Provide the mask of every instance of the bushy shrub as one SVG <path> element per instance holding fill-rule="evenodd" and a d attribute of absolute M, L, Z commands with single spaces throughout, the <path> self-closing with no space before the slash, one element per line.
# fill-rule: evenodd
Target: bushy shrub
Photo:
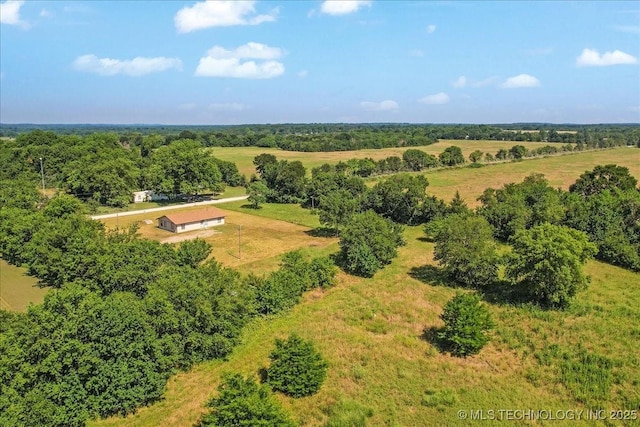
<path fill-rule="evenodd" d="M 445 327 L 438 335 L 444 342 L 449 351 L 455 356 L 464 357 L 478 353 L 490 339 L 487 334 L 494 326 L 487 308 L 480 304 L 480 297 L 475 294 L 459 294 L 447 303 L 440 318 L 445 322 Z"/>
<path fill-rule="evenodd" d="M 199 426 L 204 427 L 208 426 L 217 427 L 295 427 L 294 423 L 288 414 L 287 415 L 274 397 L 268 385 L 260 385 L 250 378 L 245 379 L 241 374 L 227 374 L 218 388 L 219 396 L 211 400 L 207 406 L 211 408 L 211 412 L 203 416 L 200 421 Z"/>
<path fill-rule="evenodd" d="M 267 371 L 267 381 L 274 389 L 293 397 L 301 397 L 311 395 L 317 392 L 326 378 L 328 364 L 315 349 L 312 342 L 304 340 L 293 333 L 286 341 L 276 339 L 276 347 L 270 355 L 271 364 Z"/>

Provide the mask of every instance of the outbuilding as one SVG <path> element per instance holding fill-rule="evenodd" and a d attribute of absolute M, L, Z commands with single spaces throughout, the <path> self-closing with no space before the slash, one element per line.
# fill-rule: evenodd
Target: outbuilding
<path fill-rule="evenodd" d="M 196 230 L 203 229 L 224 224 L 226 215 L 223 210 L 212 207 L 206 209 L 194 211 L 188 211 L 179 213 L 164 215 L 158 219 L 158 227 L 162 229 L 176 233 L 186 232 Z"/>
<path fill-rule="evenodd" d="M 167 200 L 170 198 L 166 195 L 161 193 L 156 193 L 151 190 L 144 190 L 140 191 L 132 192 L 133 199 L 133 203 L 139 203 L 151 201 L 156 201 Z"/>

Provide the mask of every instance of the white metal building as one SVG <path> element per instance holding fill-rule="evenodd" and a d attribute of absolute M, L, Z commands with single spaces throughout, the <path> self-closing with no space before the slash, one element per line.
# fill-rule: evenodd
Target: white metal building
<path fill-rule="evenodd" d="M 179 233 L 207 228 L 224 224 L 226 215 L 224 211 L 214 207 L 211 207 L 206 209 L 194 211 L 190 211 L 165 215 L 158 219 L 158 227 L 162 229 L 176 233 Z"/>

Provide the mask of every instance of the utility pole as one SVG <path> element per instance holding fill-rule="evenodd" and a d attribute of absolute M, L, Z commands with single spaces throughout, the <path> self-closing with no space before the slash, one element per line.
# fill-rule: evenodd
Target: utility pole
<path fill-rule="evenodd" d="M 45 193 L 45 183 L 43 167 L 43 158 L 41 157 L 39 158 L 40 162 L 40 168 L 41 176 L 42 186 L 43 196 Z"/>
<path fill-rule="evenodd" d="M 238 225 L 238 252 L 239 254 L 238 258 L 241 259 L 241 232 L 242 226 L 240 225 Z"/>

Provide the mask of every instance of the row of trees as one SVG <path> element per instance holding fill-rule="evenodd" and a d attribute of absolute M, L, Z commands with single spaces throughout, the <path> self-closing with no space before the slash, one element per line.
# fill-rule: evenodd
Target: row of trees
<path fill-rule="evenodd" d="M 567 143 L 583 145 L 589 148 L 603 148 L 612 146 L 640 144 L 640 128 L 636 125 L 565 125 L 561 126 L 546 124 L 456 125 L 384 123 L 380 124 L 335 124 L 313 123 L 309 124 L 287 124 L 220 126 L 88 126 L 66 125 L 0 125 L 0 136 L 14 137 L 38 128 L 61 134 L 86 135 L 98 132 L 117 133 L 122 143 L 139 146 L 148 135 L 160 135 L 165 145 L 177 139 L 189 139 L 196 140 L 207 146 L 250 146 L 277 147 L 288 150 L 307 151 L 330 151 L 399 146 L 416 146 L 427 145 L 442 139 L 465 140 L 480 140 Z"/>
<path fill-rule="evenodd" d="M 0 425 L 68 426 L 83 425 L 87 419 L 128 413 L 161 397 L 168 377 L 201 361 L 226 357 L 238 342 L 241 330 L 250 318 L 257 315 L 275 313 L 292 307 L 307 288 L 332 286 L 337 269 L 328 258 L 308 259 L 297 252 L 285 255 L 281 268 L 268 275 L 243 277 L 234 270 L 222 267 L 214 261 L 206 261 L 212 248 L 203 240 L 185 241 L 176 248 L 138 237 L 133 230 L 106 231 L 100 223 L 84 218 L 82 203 L 69 195 L 60 195 L 47 201 L 40 201 L 33 188 L 31 196 L 16 200 L 4 196 L 0 208 L 0 251 L 4 260 L 23 266 L 43 284 L 56 288 L 48 293 L 43 304 L 30 307 L 26 313 L 0 313 Z"/>
<path fill-rule="evenodd" d="M 71 135 L 62 135 L 37 130 L 20 136 L 13 141 L 3 141 L 0 145 L 0 162 L 3 166 L 0 176 L 0 181 L 23 180 L 39 186 L 41 180 L 49 187 L 56 187 L 84 199 L 89 199 L 101 204 L 113 206 L 123 206 L 130 202 L 134 190 L 146 189 L 172 196 L 180 194 L 196 194 L 208 191 L 221 192 L 225 185 L 243 185 L 244 181 L 235 164 L 212 157 L 204 153 L 201 143 L 188 139 L 177 140 L 168 145 L 164 145 L 164 139 L 158 135 L 142 136 L 136 144 L 123 143 L 116 134 L 92 134 L 82 137 Z"/>

